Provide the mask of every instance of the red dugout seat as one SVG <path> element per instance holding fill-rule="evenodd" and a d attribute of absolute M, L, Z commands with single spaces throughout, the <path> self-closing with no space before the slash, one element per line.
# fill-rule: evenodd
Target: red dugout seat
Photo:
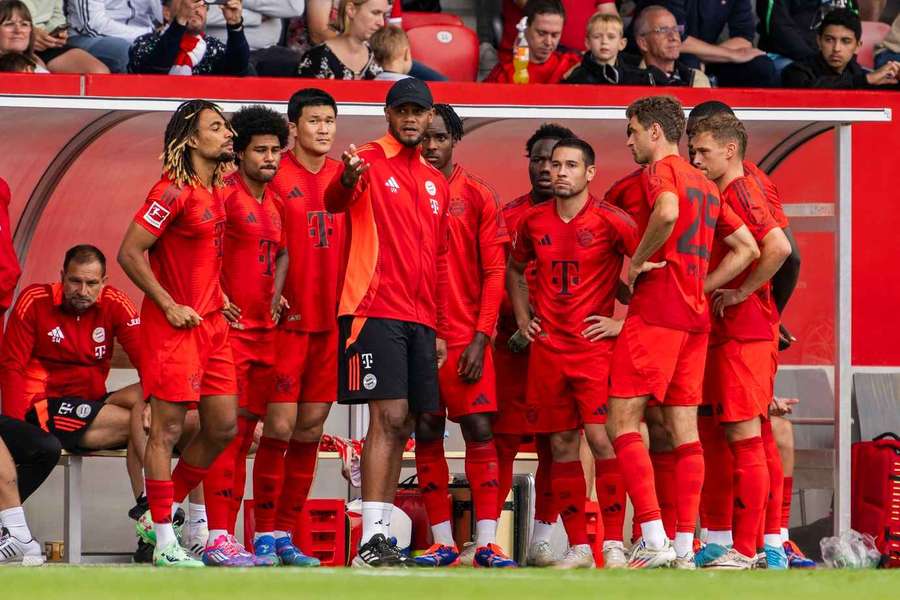
<path fill-rule="evenodd" d="M 415 28 L 432 25 L 447 25 L 464 26 L 462 19 L 456 15 L 448 13 L 414 12 L 402 12 L 402 26 L 404 30 L 409 30 Z"/>
<path fill-rule="evenodd" d="M 428 25 L 407 30 L 413 58 L 440 72 L 452 81 L 475 81 L 477 77 L 479 58 L 479 41 L 475 32 L 461 25 Z"/>
<path fill-rule="evenodd" d="M 879 22 L 871 22 L 867 21 L 862 23 L 862 45 L 857 54 L 857 60 L 861 66 L 870 69 L 874 68 L 874 55 L 875 47 L 883 40 L 890 30 L 891 26 L 887 24 Z"/>

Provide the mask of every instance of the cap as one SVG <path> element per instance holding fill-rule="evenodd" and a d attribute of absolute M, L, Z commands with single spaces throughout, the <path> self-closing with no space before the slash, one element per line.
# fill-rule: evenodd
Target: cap
<path fill-rule="evenodd" d="M 432 108 L 433 104 L 433 97 L 426 83 L 416 78 L 408 77 L 397 81 L 392 87 L 387 94 L 386 103 L 386 107 L 393 108 L 408 103 L 415 104 L 424 108 Z"/>

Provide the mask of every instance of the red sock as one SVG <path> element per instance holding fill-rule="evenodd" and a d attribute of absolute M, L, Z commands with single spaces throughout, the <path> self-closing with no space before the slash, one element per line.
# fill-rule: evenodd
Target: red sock
<path fill-rule="evenodd" d="M 256 425 L 256 418 L 250 419 L 243 416 L 238 416 L 238 433 L 236 437 L 239 441 L 235 458 L 234 481 L 231 511 L 230 522 L 235 523 L 240 510 L 245 491 L 246 481 L 246 464 L 248 453 L 253 441 L 253 436 Z"/>
<path fill-rule="evenodd" d="M 605 536 L 604 540 L 623 542 L 623 532 L 625 513 L 625 489 L 617 459 L 611 459 L 599 460 L 595 461 L 595 486 L 597 497 L 597 501 L 600 507 Z"/>
<path fill-rule="evenodd" d="M 274 531 L 274 523 L 276 511 L 277 501 L 280 496 L 284 479 L 284 458 L 288 442 L 268 437 L 261 437 L 254 462 L 253 483 L 255 531 L 260 533 Z"/>
<path fill-rule="evenodd" d="M 173 492 L 174 488 L 171 480 L 157 480 L 145 479 L 146 495 L 153 522 L 158 524 L 171 523 L 172 519 Z"/>
<path fill-rule="evenodd" d="M 538 463 L 535 475 L 535 520 L 550 523 L 555 523 L 559 513 L 553 487 L 553 459 L 549 435 L 537 435 L 535 441 L 538 458 Z"/>
<path fill-rule="evenodd" d="M 770 420 L 762 422 L 762 436 L 770 485 L 764 520 L 764 534 L 780 535 L 784 479 L 784 474 L 780 456 L 772 430 Z"/>
<path fill-rule="evenodd" d="M 769 480 L 763 443 L 759 436 L 730 443 L 734 458 L 734 525 L 733 530 L 734 548 L 743 555 L 751 557 L 756 553 L 760 528 L 765 509 L 765 504 L 768 493 Z"/>
<path fill-rule="evenodd" d="M 174 502 L 180 503 L 184 501 L 190 491 L 197 487 L 204 479 L 208 472 L 208 468 L 202 468 L 193 466 L 187 463 L 184 458 L 180 458 L 172 473 L 173 493 Z"/>
<path fill-rule="evenodd" d="M 661 514 L 654 482 L 654 468 L 651 463 L 649 453 L 643 442 L 640 434 L 635 432 L 620 435 L 613 442 L 626 490 L 634 506 L 634 520 L 638 525 L 645 522 L 660 519 Z"/>
<path fill-rule="evenodd" d="M 562 517 L 570 546 L 588 544 L 586 525 L 585 508 L 586 484 L 583 469 L 580 461 L 571 461 L 569 462 L 556 462 L 552 464 L 551 478 L 556 510 Z M 597 526 L 602 526 L 602 521 Z M 603 532 L 598 532 L 598 536 Z"/>
<path fill-rule="evenodd" d="M 449 470 L 444 453 L 443 439 L 429 442 L 417 442 L 415 453 L 416 464 L 419 486 L 430 524 L 435 525 L 450 520 L 451 510 L 448 498 Z"/>
<path fill-rule="evenodd" d="M 694 533 L 698 517 L 700 498 L 704 480 L 704 469 L 703 450 L 700 441 L 679 445 L 675 450 L 676 460 L 675 474 L 677 519 L 676 532 Z"/>
<path fill-rule="evenodd" d="M 498 507 L 498 514 L 502 513 L 503 507 L 511 489 L 512 485 L 514 461 L 519 449 L 521 442 L 521 436 L 517 435 L 503 434 L 494 434 L 494 441 L 497 452 L 498 462 L 498 479 L 499 485 L 497 493 Z"/>
<path fill-rule="evenodd" d="M 785 476 L 783 482 L 781 521 L 781 527 L 786 529 L 789 528 L 792 502 L 793 484 L 793 476 Z"/>
<path fill-rule="evenodd" d="M 677 518 L 676 495 L 676 456 L 674 452 L 650 452 L 649 455 L 653 470 L 653 476 L 655 488 L 658 499 L 661 517 L 663 521 L 667 536 L 672 540 L 675 536 Z"/>
<path fill-rule="evenodd" d="M 234 526 L 234 521 L 229 521 L 233 507 L 234 477 L 235 461 L 240 441 L 236 435 L 220 454 L 216 457 L 203 480 L 203 487 L 209 530 L 225 530 L 233 534 Z"/>
<path fill-rule="evenodd" d="M 700 503 L 700 519 L 701 527 L 714 531 L 731 531 L 733 523 L 733 482 L 734 476 L 733 457 L 722 427 L 711 418 L 699 418 L 698 422 L 705 465 L 705 474 Z"/>
<path fill-rule="evenodd" d="M 471 491 L 476 520 L 482 520 L 487 519 L 494 520 L 499 518 L 497 497 L 498 483 L 498 467 L 497 450 L 493 440 L 483 442 L 466 442 L 465 471 Z"/>
<path fill-rule="evenodd" d="M 303 507 L 308 497 L 313 482 L 316 466 L 319 442 L 301 442 L 292 439 L 288 445 L 285 460 L 284 482 L 281 494 L 277 503 L 276 514 L 274 525 L 275 530 L 292 532 L 298 524 Z"/>

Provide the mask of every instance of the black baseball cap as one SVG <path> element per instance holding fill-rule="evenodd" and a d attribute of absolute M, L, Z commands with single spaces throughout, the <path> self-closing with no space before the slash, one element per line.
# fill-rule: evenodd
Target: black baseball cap
<path fill-rule="evenodd" d="M 433 107 L 433 98 L 429 88 L 425 82 L 419 79 L 411 77 L 407 77 L 396 82 L 388 92 L 385 105 L 389 108 L 393 108 L 403 104 L 410 103 L 429 109 Z"/>

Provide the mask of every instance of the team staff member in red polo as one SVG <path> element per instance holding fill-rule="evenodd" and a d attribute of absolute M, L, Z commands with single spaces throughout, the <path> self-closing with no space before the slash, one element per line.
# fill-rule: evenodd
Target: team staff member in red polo
<path fill-rule="evenodd" d="M 446 296 L 441 291 L 447 287 L 447 209 L 449 194 L 444 176 L 422 158 L 419 144 L 434 115 L 432 95 L 425 83 L 412 77 L 396 82 L 387 95 L 385 111 L 389 131 L 385 136 L 358 149 L 353 146 L 343 154 L 344 168 L 325 191 L 325 208 L 331 212 L 345 212 L 349 231 L 342 289 L 339 298 L 339 401 L 348 404 L 368 402 L 370 418 L 362 460 L 363 535 L 355 566 L 402 566 L 408 563 L 389 539 L 389 524 L 404 445 L 413 429 L 413 415 L 438 409 L 438 366 L 446 357 L 446 344 L 435 332 L 446 332 Z"/>

